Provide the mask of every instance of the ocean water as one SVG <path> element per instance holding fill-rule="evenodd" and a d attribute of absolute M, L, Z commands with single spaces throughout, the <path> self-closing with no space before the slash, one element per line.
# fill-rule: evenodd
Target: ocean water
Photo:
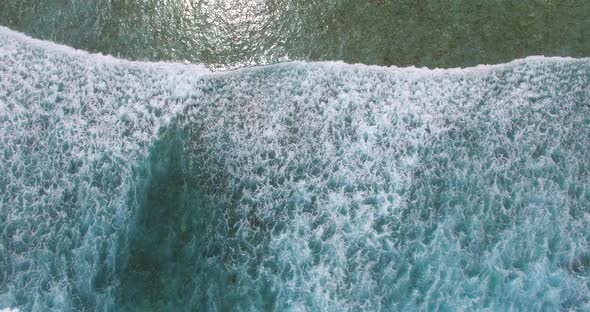
<path fill-rule="evenodd" d="M 0 5 L 0 25 L 24 32 L 36 38 L 54 41 L 89 51 L 100 52 L 135 60 L 170 61 L 208 64 L 209 68 L 222 70 L 296 60 L 317 61 L 343 61 L 350 63 L 405 66 L 460 67 L 506 62 L 532 55 L 590 57 L 590 0 L 489 0 L 483 1 L 461 0 L 446 1 L 432 0 L 250 0 L 42 0 L 1 0 Z"/>
<path fill-rule="evenodd" d="M 0 26 L 0 309 L 27 311 L 302 311 L 489 310 L 578 311 L 590 310 L 590 59 L 531 57 L 500 65 L 441 70 L 353 65 L 337 62 L 311 63 L 297 62 L 218 73 L 199 65 L 130 62 L 33 39 Z"/>

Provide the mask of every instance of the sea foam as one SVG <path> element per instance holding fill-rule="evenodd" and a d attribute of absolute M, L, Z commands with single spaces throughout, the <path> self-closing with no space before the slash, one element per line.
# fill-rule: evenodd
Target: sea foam
<path fill-rule="evenodd" d="M 0 27 L 0 308 L 26 311 L 199 310 L 312 310 L 333 311 L 433 309 L 448 310 L 548 310 L 590 309 L 590 59 L 532 57 L 501 65 L 445 70 L 296 62 L 215 74 L 198 65 L 131 62 L 84 52 L 30 38 Z"/>

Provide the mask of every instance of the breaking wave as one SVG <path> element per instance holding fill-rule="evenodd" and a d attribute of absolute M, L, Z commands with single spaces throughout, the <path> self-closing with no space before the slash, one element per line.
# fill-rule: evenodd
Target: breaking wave
<path fill-rule="evenodd" d="M 339 63 L 291 63 L 215 74 L 198 65 L 129 62 L 39 41 L 0 27 L 0 309 L 30 311 L 291 310 L 353 311 L 368 310 L 545 310 L 590 310 L 590 59 L 532 57 L 502 65 L 444 70 L 389 68 Z"/>

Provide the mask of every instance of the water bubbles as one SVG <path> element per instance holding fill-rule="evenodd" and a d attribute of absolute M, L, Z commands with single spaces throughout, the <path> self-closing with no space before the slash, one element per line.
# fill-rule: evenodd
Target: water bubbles
<path fill-rule="evenodd" d="M 585 90 L 589 60 L 531 58 L 504 65 L 455 70 L 390 69 L 338 63 L 293 63 L 227 73 L 210 73 L 199 66 L 126 62 L 33 40 L 0 28 L 1 71 L 0 90 L 0 307 L 27 310 L 143 310 L 147 309 L 298 310 L 494 309 L 588 308 L 588 177 L 590 134 L 585 127 L 589 114 Z"/>

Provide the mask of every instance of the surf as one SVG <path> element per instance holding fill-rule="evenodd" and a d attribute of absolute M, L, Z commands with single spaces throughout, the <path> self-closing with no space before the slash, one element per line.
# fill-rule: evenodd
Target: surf
<path fill-rule="evenodd" d="M 295 310 L 502 309 L 587 309 L 590 303 L 588 266 L 589 192 L 589 96 L 590 59 L 531 57 L 499 65 L 485 65 L 462 69 L 391 68 L 330 62 L 311 63 L 297 62 L 215 73 L 200 65 L 130 62 L 33 39 L 0 27 L 0 307 L 27 311 L 110 310 Z"/>

